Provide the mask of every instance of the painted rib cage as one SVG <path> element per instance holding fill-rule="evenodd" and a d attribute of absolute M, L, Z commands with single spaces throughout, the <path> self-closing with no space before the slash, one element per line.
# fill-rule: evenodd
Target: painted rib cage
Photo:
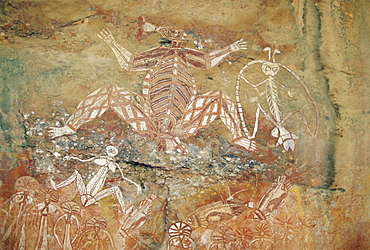
<path fill-rule="evenodd" d="M 195 90 L 193 86 L 193 79 L 187 67 L 186 63 L 176 52 L 176 50 L 170 50 L 168 54 L 151 70 L 145 79 L 149 83 L 148 98 L 153 114 L 152 119 L 157 126 L 158 132 L 163 133 L 171 132 L 177 122 L 183 115 L 188 105 L 195 93 Z M 145 88 L 142 93 L 146 93 Z"/>
<path fill-rule="evenodd" d="M 279 101 L 278 89 L 277 84 L 273 79 L 269 79 L 267 82 L 266 86 L 265 84 L 266 94 L 266 99 L 269 106 L 270 111 L 277 124 L 281 125 L 280 124 L 282 120 L 283 115 L 281 109 L 281 107 Z"/>

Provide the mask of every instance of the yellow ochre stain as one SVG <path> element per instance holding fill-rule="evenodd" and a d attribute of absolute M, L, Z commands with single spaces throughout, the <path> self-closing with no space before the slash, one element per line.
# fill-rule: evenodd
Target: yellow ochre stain
<path fill-rule="evenodd" d="M 300 194 L 300 190 L 298 186 L 294 186 L 290 191 L 295 193 L 296 196 L 299 209 L 299 213 L 301 217 L 302 216 L 304 215 L 302 204 L 302 200 Z"/>

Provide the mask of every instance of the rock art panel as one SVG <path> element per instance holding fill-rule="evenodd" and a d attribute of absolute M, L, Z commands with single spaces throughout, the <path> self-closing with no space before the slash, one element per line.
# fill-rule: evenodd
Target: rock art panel
<path fill-rule="evenodd" d="M 366 28 L 363 2 L 281 1 L 189 1 L 182 3 L 160 1 L 148 3 L 144 1 L 73 1 L 67 4 L 57 1 L 6 1 L 0 4 L 0 132 L 0 249 L 315 249 L 367 249 L 369 228 L 366 161 L 366 133 L 359 128 L 367 127 L 366 80 L 368 68 L 361 58 L 365 58 Z M 360 140 L 354 134 L 363 135 Z"/>
<path fill-rule="evenodd" d="M 92 249 L 106 247 L 109 249 L 122 248 L 134 248 L 138 243 L 137 235 L 140 229 L 151 216 L 152 204 L 158 197 L 153 194 L 147 199 L 141 200 L 137 206 L 130 201 L 124 203 L 123 196 L 117 195 L 116 199 L 119 206 L 113 225 L 107 230 L 107 220 L 100 215 L 99 208 L 105 206 L 98 204 L 99 200 L 103 198 L 100 190 L 97 194 L 87 192 L 95 189 L 80 192 L 83 185 L 83 180 L 75 185 L 78 190 L 73 193 L 79 193 L 80 198 L 80 202 L 70 201 L 62 201 L 61 197 L 65 195 L 62 190 L 56 189 L 50 189 L 39 184 L 36 179 L 27 176 L 18 179 L 14 187 L 19 191 L 12 195 L 11 199 L 4 203 L 3 206 L 8 204 L 4 211 L 5 215 L 2 225 L 1 231 L 4 249 L 26 249 L 30 248 L 41 249 L 59 248 L 66 249 Z M 117 233 L 112 233 L 112 229 L 117 229 Z M 91 182 L 89 187 L 94 186 Z M 72 183 L 69 179 L 68 185 Z M 100 177 L 103 181 L 106 179 Z M 113 192 L 107 192 L 109 195 Z"/>
<path fill-rule="evenodd" d="M 155 27 L 149 23 L 145 23 L 148 31 L 156 31 L 171 42 L 171 47 L 159 47 L 134 55 L 118 44 L 108 30 L 103 30 L 98 36 L 110 46 L 117 58 L 122 68 L 129 71 L 149 71 L 144 79 L 142 94 L 138 94 L 126 89 L 115 86 L 105 86 L 93 92 L 83 100 L 63 127 L 52 127 L 50 131 L 53 138 L 74 133 L 83 124 L 93 120 L 102 115 L 108 110 L 113 110 L 139 134 L 144 137 L 157 140 L 157 152 L 164 152 L 168 149 L 172 149 L 184 154 L 188 152 L 181 140 L 195 135 L 209 126 L 215 118 L 220 117 L 233 135 L 233 142 L 247 150 L 255 150 L 254 143 L 243 137 L 240 127 L 240 121 L 237 115 L 235 105 L 225 93 L 216 90 L 198 96 L 195 82 L 188 67 L 205 70 L 216 66 L 230 53 L 246 48 L 246 43 L 240 40 L 222 49 L 206 53 L 182 46 L 182 40 L 186 39 L 186 33 L 178 28 Z"/>

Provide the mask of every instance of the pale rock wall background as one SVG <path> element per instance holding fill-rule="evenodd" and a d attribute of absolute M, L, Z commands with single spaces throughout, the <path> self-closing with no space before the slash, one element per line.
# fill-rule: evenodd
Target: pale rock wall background
<path fill-rule="evenodd" d="M 92 155 L 104 155 L 106 144 L 117 145 L 120 151 L 117 159 L 126 177 L 142 184 L 144 193 L 136 196 L 134 187 L 120 181 L 118 172 L 110 175 L 107 187 L 120 185 L 126 199 L 136 205 L 154 193 L 160 198 L 153 202 L 152 214 L 132 239 L 124 241 L 115 234 L 118 228 L 116 219 L 120 217 L 115 198 L 102 199 L 100 208 L 88 207 L 77 217 L 85 223 L 90 215 L 101 215 L 106 219 L 116 247 L 147 249 L 165 249 L 169 239 L 168 228 L 175 221 L 184 220 L 194 211 L 208 204 L 225 200 L 233 193 L 239 193 L 238 199 L 256 202 L 269 188 L 276 177 L 286 173 L 291 179 L 293 187 L 275 219 L 267 220 L 272 229 L 275 249 L 364 249 L 369 247 L 369 159 L 369 116 L 370 112 L 369 91 L 369 2 L 365 0 L 357 1 L 312 1 L 308 0 L 278 1 L 188 1 L 180 3 L 168 1 L 0 1 L 1 134 L 0 138 L 2 194 L 2 211 L 9 211 L 9 200 L 16 191 L 14 184 L 20 176 L 32 176 L 45 188 L 51 188 L 49 181 L 51 177 L 58 182 L 68 178 L 77 168 L 87 181 L 96 170 L 95 166 L 65 160 L 64 156 L 73 155 L 85 158 Z M 112 32 L 118 43 L 134 54 L 159 45 L 160 34 L 143 32 L 143 22 L 149 22 L 159 26 L 175 26 L 186 30 L 189 39 L 185 46 L 207 52 L 221 48 L 243 37 L 249 49 L 234 53 L 218 66 L 206 71 L 192 70 L 199 93 L 223 89 L 234 101 L 236 79 L 241 68 L 252 60 L 267 59 L 267 53 L 262 50 L 268 46 L 282 51 L 275 59 L 297 73 L 308 86 L 319 108 L 320 131 L 317 138 L 310 138 L 299 118 L 293 118 L 289 124 L 299 137 L 294 153 L 275 146 L 277 139 L 270 136 L 273 125 L 262 120 L 256 140 L 258 153 L 247 152 L 231 144 L 232 136 L 220 120 L 215 121 L 209 128 L 196 137 L 185 140 L 191 153 L 186 156 L 175 154 L 161 154 L 154 151 L 155 143 L 139 136 L 114 113 L 108 113 L 101 118 L 86 125 L 75 135 L 50 140 L 47 132 L 49 126 L 62 125 L 85 96 L 109 82 L 139 93 L 145 73 L 129 73 L 121 70 L 110 47 L 95 35 L 107 27 Z M 214 228 L 193 228 L 192 238 L 199 249 L 210 249 L 216 244 L 212 235 L 218 227 L 226 226 L 236 231 L 248 222 L 254 235 L 246 241 L 251 247 L 261 225 L 245 212 L 232 218 L 224 218 L 225 210 Z M 2 239 L 4 246 L 9 247 L 15 242 L 4 236 L 12 218 L 3 214 Z M 252 125 L 256 108 L 243 98 L 247 124 Z M 71 199 L 79 203 L 72 190 L 60 191 L 58 204 Z M 31 248 L 40 232 L 33 230 L 28 237 L 27 246 Z M 310 121 L 314 121 L 314 114 L 307 109 Z M 242 87 L 242 98 L 249 89 Z M 47 244 L 58 244 L 51 240 Z M 252 78 L 259 74 L 250 73 Z"/>

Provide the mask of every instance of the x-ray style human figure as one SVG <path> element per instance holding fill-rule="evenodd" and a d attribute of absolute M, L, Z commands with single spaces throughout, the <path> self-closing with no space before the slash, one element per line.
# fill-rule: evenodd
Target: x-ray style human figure
<path fill-rule="evenodd" d="M 100 216 L 95 216 L 87 221 L 85 227 L 73 245 L 73 249 L 110 249 L 114 250 L 115 249 L 113 238 L 107 230 L 107 223 L 106 219 Z"/>
<path fill-rule="evenodd" d="M 125 177 L 124 177 L 121 169 L 119 165 L 115 163 L 114 158 L 118 153 L 118 149 L 113 146 L 107 146 L 106 150 L 107 156 L 103 156 L 95 157 L 88 159 L 84 160 L 76 157 L 69 157 L 70 159 L 74 159 L 83 162 L 88 162 L 92 161 L 99 166 L 101 166 L 99 170 L 98 170 L 86 185 L 80 173 L 76 171 L 67 179 L 57 184 L 56 185 L 52 179 L 50 179 L 52 186 L 56 189 L 66 186 L 76 181 L 77 188 L 81 198 L 82 205 L 87 207 L 110 195 L 115 195 L 123 211 L 125 210 L 124 199 L 122 192 L 118 186 L 103 189 L 106 179 L 107 174 L 109 170 L 114 172 L 117 167 L 120 171 L 123 179 L 135 185 L 138 193 L 142 192 L 140 185 L 139 185 Z"/>
<path fill-rule="evenodd" d="M 66 213 L 62 215 L 56 220 L 54 227 L 54 236 L 59 244 L 63 250 L 72 250 L 72 244 L 77 238 L 80 227 L 80 223 L 75 215 L 81 212 L 79 205 L 75 202 L 71 201 L 66 201 L 61 205 L 61 209 Z M 62 226 L 60 225 L 64 225 L 59 233 L 57 229 Z M 60 233 L 63 237 L 59 237 Z"/>
<path fill-rule="evenodd" d="M 135 207 L 130 204 L 124 213 L 123 218 L 119 219 L 121 225 L 117 233 L 122 237 L 124 241 L 123 245 L 125 250 L 129 246 L 130 240 L 137 243 L 137 239 L 139 232 L 139 230 L 145 223 L 149 218 L 151 214 L 152 210 L 153 201 L 159 198 L 155 194 L 151 194 L 151 195 L 148 199 L 140 201 L 140 203 Z"/>
<path fill-rule="evenodd" d="M 33 225 L 37 234 L 36 244 L 34 249 L 41 250 L 50 249 L 53 244 L 54 238 L 50 237 L 51 232 L 55 218 L 61 211 L 60 207 L 58 203 L 59 198 L 59 194 L 56 190 L 50 189 L 46 189 L 42 188 L 37 194 L 36 198 L 39 202 L 34 208 L 28 216 L 32 217 Z"/>
<path fill-rule="evenodd" d="M 307 86 L 297 74 L 286 66 L 275 61 L 274 56 L 282 52 L 275 50 L 271 56 L 271 48 L 268 47 L 263 50 L 268 51 L 269 60 L 254 60 L 245 65 L 241 70 L 237 78 L 236 93 L 236 97 L 239 115 L 242 121 L 242 127 L 249 139 L 254 139 L 258 130 L 260 112 L 262 112 L 266 119 L 275 126 L 271 132 L 271 136 L 278 138 L 276 146 L 282 145 L 285 150 L 294 150 L 295 146 L 294 140 L 299 138 L 295 134 L 289 131 L 286 127 L 286 123 L 293 115 L 297 113 L 301 115 L 303 123 L 311 136 L 317 137 L 319 126 L 319 115 L 317 105 L 310 92 Z M 255 124 L 252 136 L 249 132 L 245 124 L 243 110 L 240 98 L 240 82 L 243 80 L 257 92 L 257 106 Z M 248 68 L 255 64 L 261 64 L 262 71 L 266 79 L 258 83 L 253 83 L 246 77 Z M 276 77 L 280 69 L 284 69 L 296 79 L 299 84 L 292 85 L 288 83 L 282 83 L 277 81 Z M 288 111 L 283 109 L 281 102 L 282 94 L 287 94 L 289 102 L 297 104 L 297 108 Z M 252 101 L 252 95 L 247 92 L 247 96 Z M 306 114 L 310 112 L 313 114 L 308 119 Z M 299 98 L 292 92 L 297 90 Z"/>
<path fill-rule="evenodd" d="M 274 182 L 270 188 L 259 201 L 257 206 L 255 206 L 254 202 L 249 202 L 236 199 L 235 198 L 236 193 L 232 195 L 225 201 L 217 201 L 203 206 L 195 210 L 195 211 L 188 215 L 184 222 L 192 227 L 198 227 L 214 229 L 218 227 L 221 222 L 227 221 L 241 214 L 245 213 L 246 210 L 252 209 L 253 213 L 253 218 L 261 220 L 272 217 L 276 214 L 279 208 L 283 205 L 286 198 L 291 187 L 290 179 L 284 175 L 276 178 Z M 245 191 L 246 190 L 242 190 L 238 192 Z"/>
<path fill-rule="evenodd" d="M 233 143 L 247 150 L 255 151 L 255 143 L 242 135 L 241 125 L 235 105 L 228 95 L 222 91 L 215 90 L 197 96 L 196 85 L 189 68 L 207 70 L 220 64 L 225 57 L 236 51 L 247 49 L 246 43 L 241 39 L 223 48 L 207 53 L 182 46 L 182 41 L 186 38 L 186 34 L 182 29 L 158 27 L 147 23 L 143 26 L 147 32 L 156 31 L 171 42 L 171 47 L 157 47 L 141 53 L 134 55 L 118 44 L 108 30 L 103 30 L 98 36 L 110 46 L 116 56 L 121 67 L 130 72 L 144 71 L 148 72 L 144 79 L 143 84 L 142 94 L 135 93 L 128 89 L 112 85 L 106 85 L 95 91 L 82 100 L 70 118 L 63 127 L 51 127 L 49 131 L 52 138 L 75 133 L 82 125 L 99 117 L 109 110 L 113 110 L 140 135 L 151 140 L 157 140 L 156 150 L 161 153 L 171 149 L 183 154 L 187 154 L 187 148 L 180 140 L 195 136 L 210 125 L 218 116 L 233 135 Z"/>
<path fill-rule="evenodd" d="M 32 177 L 28 176 L 25 176 L 18 178 L 14 186 L 17 192 L 5 203 L 9 202 L 8 210 L 3 218 L 3 224 L 1 230 L 2 239 L 6 247 L 10 249 L 24 249 L 26 244 L 27 236 L 27 215 L 30 209 L 31 209 L 36 205 L 35 198 L 35 194 L 39 191 L 40 185 L 37 180 Z"/>

